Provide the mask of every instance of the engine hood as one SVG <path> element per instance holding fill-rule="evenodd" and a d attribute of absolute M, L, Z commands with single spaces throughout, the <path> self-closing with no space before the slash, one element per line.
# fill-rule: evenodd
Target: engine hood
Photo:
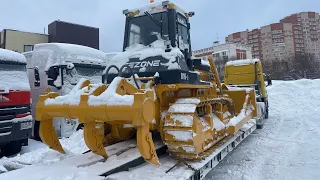
<path fill-rule="evenodd" d="M 145 72 L 159 72 L 169 70 L 177 69 L 184 70 L 188 70 L 188 67 L 185 61 L 184 55 L 182 53 L 179 48 L 173 48 L 171 47 L 169 52 L 166 52 L 166 48 L 164 44 L 164 40 L 157 40 L 148 46 L 144 46 L 140 44 L 129 47 L 124 52 L 120 53 L 113 57 L 107 67 L 107 69 L 110 65 L 114 65 L 120 68 L 124 65 L 128 65 L 132 69 L 134 73 Z M 110 69 L 109 73 L 113 74 L 118 72 L 114 69 Z"/>

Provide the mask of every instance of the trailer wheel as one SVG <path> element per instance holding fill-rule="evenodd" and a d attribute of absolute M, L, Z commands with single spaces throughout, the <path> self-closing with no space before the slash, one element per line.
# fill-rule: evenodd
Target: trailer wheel
<path fill-rule="evenodd" d="M 268 102 L 266 102 L 266 106 L 265 104 L 266 110 L 265 119 L 268 119 L 269 113 L 269 109 Z"/>
<path fill-rule="evenodd" d="M 9 143 L 5 146 L 5 147 L 1 149 L 1 154 L 4 156 L 11 156 L 16 154 L 20 152 L 21 151 L 22 145 L 20 141 L 13 141 Z"/>
<path fill-rule="evenodd" d="M 84 126 L 83 124 L 79 124 L 77 128 L 76 127 L 76 131 L 81 130 L 79 129 L 83 130 Z"/>
<path fill-rule="evenodd" d="M 262 129 L 264 125 L 265 121 L 265 114 L 263 114 L 259 117 L 261 118 L 257 121 L 256 127 L 257 125 L 257 129 Z M 260 107 L 260 112 L 263 113 L 264 111 L 262 107 Z"/>
<path fill-rule="evenodd" d="M 34 133 L 33 138 L 34 140 L 38 141 L 42 141 L 39 134 L 40 122 L 36 120 L 34 126 L 33 135 Z"/>

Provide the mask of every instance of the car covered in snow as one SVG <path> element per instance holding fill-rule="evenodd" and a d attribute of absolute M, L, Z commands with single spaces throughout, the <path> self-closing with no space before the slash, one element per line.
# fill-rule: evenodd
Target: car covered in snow
<path fill-rule="evenodd" d="M 84 78 L 89 80 L 93 83 L 102 83 L 102 73 L 106 66 L 107 62 L 107 57 L 105 53 L 96 49 L 84 46 L 64 43 L 43 43 L 41 44 L 36 44 L 34 49 L 32 52 L 24 53 L 27 59 L 27 65 L 30 87 L 31 85 L 32 107 L 33 112 L 32 114 L 34 121 L 35 119 L 35 111 L 39 95 L 43 94 L 49 87 L 51 91 L 58 92 L 61 96 L 69 93 L 80 79 Z M 54 121 L 54 126 L 59 137 L 68 137 L 76 130 L 80 127 L 77 121 L 60 118 L 56 118 Z M 39 123 L 35 120 L 34 135 L 36 139 L 41 140 L 38 133 L 39 127 Z"/>
<path fill-rule="evenodd" d="M 0 49 L 0 143 L 1 153 L 4 155 L 12 155 L 18 153 L 23 145 L 28 145 L 28 139 L 31 134 L 32 130 L 32 117 L 30 113 L 30 88 L 27 75 L 26 68 L 26 58 L 22 54 L 8 50 L 4 49 Z"/>

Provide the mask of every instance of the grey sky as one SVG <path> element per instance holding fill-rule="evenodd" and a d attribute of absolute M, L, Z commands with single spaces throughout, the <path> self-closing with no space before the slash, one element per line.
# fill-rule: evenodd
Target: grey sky
<path fill-rule="evenodd" d="M 100 28 L 100 49 L 106 52 L 121 51 L 122 47 L 125 18 L 121 10 L 139 7 L 149 3 L 149 0 L 51 0 L 1 0 L 1 4 L 0 29 L 8 28 L 34 32 L 43 32 L 43 29 L 51 22 L 58 19 L 65 21 L 92 26 Z M 192 0 L 172 0 L 187 11 L 195 11 L 196 15 L 191 20 L 191 28 L 192 44 L 194 50 L 211 46 L 213 41 L 217 40 L 217 33 L 220 41 L 224 42 L 224 37 L 231 33 L 247 29 L 251 29 L 279 21 L 279 19 L 290 14 L 302 11 L 311 11 L 320 12 L 320 0 Z"/>

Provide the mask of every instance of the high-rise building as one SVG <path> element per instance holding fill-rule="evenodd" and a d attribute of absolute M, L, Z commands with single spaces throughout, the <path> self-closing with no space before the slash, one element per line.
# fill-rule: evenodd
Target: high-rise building
<path fill-rule="evenodd" d="M 302 52 L 315 54 L 319 59 L 320 53 L 320 17 L 319 13 L 311 12 L 301 12 L 299 13 L 293 14 L 284 18 L 280 20 L 280 22 L 287 23 L 292 23 L 293 25 L 294 38 L 295 46 L 295 52 Z"/>
<path fill-rule="evenodd" d="M 258 58 L 262 60 L 285 60 L 292 57 L 294 55 L 300 53 L 311 53 L 315 55 L 320 60 L 320 22 L 319 13 L 311 12 L 300 12 L 286 17 L 280 20 L 280 22 L 264 26 L 250 31 L 248 30 L 231 34 L 225 38 L 227 43 L 237 43 L 251 46 L 252 50 L 252 54 L 253 58 Z"/>

